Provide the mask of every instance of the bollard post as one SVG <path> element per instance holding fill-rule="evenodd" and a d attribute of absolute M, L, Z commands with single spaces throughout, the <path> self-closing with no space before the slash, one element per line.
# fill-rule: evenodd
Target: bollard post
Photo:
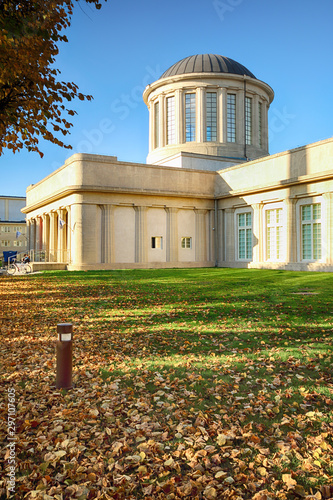
<path fill-rule="evenodd" d="M 73 341 L 72 324 L 70 323 L 59 323 L 57 327 L 58 338 L 56 348 L 57 367 L 56 378 L 56 388 L 62 388 L 67 389 L 72 387 L 72 339 Z"/>

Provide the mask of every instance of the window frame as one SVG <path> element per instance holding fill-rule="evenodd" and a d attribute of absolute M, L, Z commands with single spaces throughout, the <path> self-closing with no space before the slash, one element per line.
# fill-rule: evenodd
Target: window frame
<path fill-rule="evenodd" d="M 166 145 L 172 145 L 176 144 L 176 126 L 175 103 L 175 95 L 170 95 L 166 97 Z"/>
<path fill-rule="evenodd" d="M 181 248 L 186 250 L 187 249 L 192 249 L 192 237 L 188 236 L 187 237 L 183 236 L 182 238 L 181 236 Z M 184 246 L 183 244 L 184 242 Z"/>
<path fill-rule="evenodd" d="M 253 141 L 252 137 L 253 129 L 253 101 L 252 97 L 248 96 L 245 96 L 245 104 L 244 102 L 245 108 L 245 144 L 248 145 L 252 145 Z"/>
<path fill-rule="evenodd" d="M 296 213 L 296 220 L 297 242 L 297 262 L 305 264 L 310 263 L 318 263 L 325 262 L 327 255 L 327 238 L 326 207 L 326 201 L 324 197 L 320 195 L 316 196 L 310 196 L 301 198 L 297 201 L 295 209 Z M 302 229 L 302 207 L 305 205 L 314 205 L 319 203 L 321 206 L 321 217 L 320 221 L 321 225 L 321 258 L 317 259 L 303 259 L 303 252 Z M 311 257 L 313 257 L 313 253 L 312 251 Z"/>
<path fill-rule="evenodd" d="M 313 203 L 308 203 L 300 204 L 300 235 L 301 257 L 301 262 L 319 262 L 322 260 L 323 248 L 323 239 L 322 212 L 323 210 L 322 203 L 315 202 Z M 304 245 L 305 226 L 309 226 L 310 230 L 310 257 L 304 255 L 305 250 Z M 320 228 L 320 232 L 319 249 L 320 257 L 314 255 L 316 251 L 314 247 L 315 241 L 315 234 L 314 230 L 315 226 Z M 310 207 L 310 219 L 303 219 L 303 211 L 305 207 Z M 315 218 L 314 211 L 314 207 L 318 206 L 320 207 L 320 217 Z"/>
<path fill-rule="evenodd" d="M 197 100 L 195 91 L 189 91 L 184 93 L 184 108 L 185 114 L 184 118 L 185 126 L 185 142 L 196 142 L 196 119 L 197 115 L 196 104 Z M 186 99 L 189 98 L 189 101 Z"/>
<path fill-rule="evenodd" d="M 205 111 L 206 118 L 205 125 L 206 138 L 206 142 L 217 142 L 217 137 L 218 129 L 217 131 L 218 117 L 218 94 L 216 90 L 207 90 L 205 96 L 205 102 L 206 106 Z M 208 134 L 208 127 L 210 127 L 210 130 Z M 214 99 L 210 98 L 215 95 Z M 208 137 L 210 133 L 210 138 Z"/>
<path fill-rule="evenodd" d="M 158 250 L 163 250 L 163 237 L 161 236 L 152 236 L 151 239 L 151 249 Z"/>
<path fill-rule="evenodd" d="M 252 207 L 243 207 L 245 208 L 236 209 L 235 212 L 235 260 L 239 262 L 251 262 L 253 259 L 253 244 L 254 240 L 253 235 L 253 211 Z M 245 257 L 240 257 L 240 229 L 243 230 L 245 229 Z M 239 218 L 241 215 L 245 215 L 245 220 L 247 223 L 247 216 L 250 215 L 251 217 L 251 225 L 239 226 Z M 251 247 L 250 256 L 248 253 L 248 246 L 247 248 L 248 240 L 248 234 L 251 234 Z"/>
<path fill-rule="evenodd" d="M 237 105 L 236 101 L 237 101 L 235 93 L 227 93 L 227 142 L 230 143 L 236 143 L 237 139 L 236 130 L 236 121 Z M 231 97 L 233 98 L 233 102 L 231 102 Z"/>
<path fill-rule="evenodd" d="M 272 203 L 274 204 L 269 204 L 264 207 L 263 214 L 264 241 L 264 250 L 265 262 L 284 262 L 286 259 L 287 228 L 286 223 L 286 208 L 284 203 Z M 269 227 L 277 229 L 277 227 L 282 228 L 280 237 L 279 250 L 280 255 L 277 258 L 277 247 L 275 244 L 274 251 L 274 256 L 268 256 L 269 249 L 268 244 L 268 229 Z M 275 221 L 270 223 L 268 227 L 267 216 L 269 211 L 274 211 Z M 276 220 L 276 211 L 281 209 L 281 220 L 279 221 Z M 277 231 L 275 231 L 275 243 L 277 239 Z"/>

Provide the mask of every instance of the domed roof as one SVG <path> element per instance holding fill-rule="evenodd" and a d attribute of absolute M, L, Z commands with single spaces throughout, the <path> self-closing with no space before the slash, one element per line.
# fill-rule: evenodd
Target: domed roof
<path fill-rule="evenodd" d="M 256 78 L 246 67 L 232 59 L 220 55 L 210 54 L 202 54 L 198 55 L 193 55 L 185 58 L 177 62 L 164 72 L 160 78 L 162 78 L 190 73 L 225 73 L 250 76 L 248 77 Z"/>

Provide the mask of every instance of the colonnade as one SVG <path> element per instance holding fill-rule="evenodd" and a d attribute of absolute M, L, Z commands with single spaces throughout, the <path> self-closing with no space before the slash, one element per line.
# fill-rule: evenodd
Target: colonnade
<path fill-rule="evenodd" d="M 71 235 L 70 212 L 69 208 L 63 208 L 39 215 L 27 219 L 27 229 L 28 247 L 33 261 L 38 262 L 53 262 L 68 263 L 70 259 Z"/>

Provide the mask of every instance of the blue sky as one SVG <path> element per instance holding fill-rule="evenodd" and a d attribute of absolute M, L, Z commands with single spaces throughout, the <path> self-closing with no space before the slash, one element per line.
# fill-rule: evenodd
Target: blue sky
<path fill-rule="evenodd" d="M 259 79 L 269 84 L 276 93 L 269 112 L 270 154 L 275 153 L 331 137 L 333 133 L 333 100 L 332 93 L 333 71 L 332 57 L 333 45 L 333 0 L 189 0 L 170 0 L 166 2 L 158 0 L 108 0 L 99 12 L 82 1 L 75 8 L 71 29 L 66 32 L 69 42 L 61 45 L 57 63 L 62 81 L 73 81 L 79 85 L 81 92 L 95 96 L 92 102 L 74 102 L 73 107 L 78 113 L 73 122 L 72 132 L 68 139 L 73 147 L 72 152 L 46 142 L 40 143 L 45 157 L 24 151 L 15 155 L 7 150 L 0 158 L 0 195 L 24 196 L 28 185 L 37 182 L 61 166 L 70 155 L 76 152 L 83 152 L 117 156 L 122 161 L 145 163 L 148 152 L 148 111 L 142 99 L 142 93 L 146 84 L 155 81 L 170 66 L 183 58 L 194 54 L 207 53 L 221 54 L 242 63 Z"/>

